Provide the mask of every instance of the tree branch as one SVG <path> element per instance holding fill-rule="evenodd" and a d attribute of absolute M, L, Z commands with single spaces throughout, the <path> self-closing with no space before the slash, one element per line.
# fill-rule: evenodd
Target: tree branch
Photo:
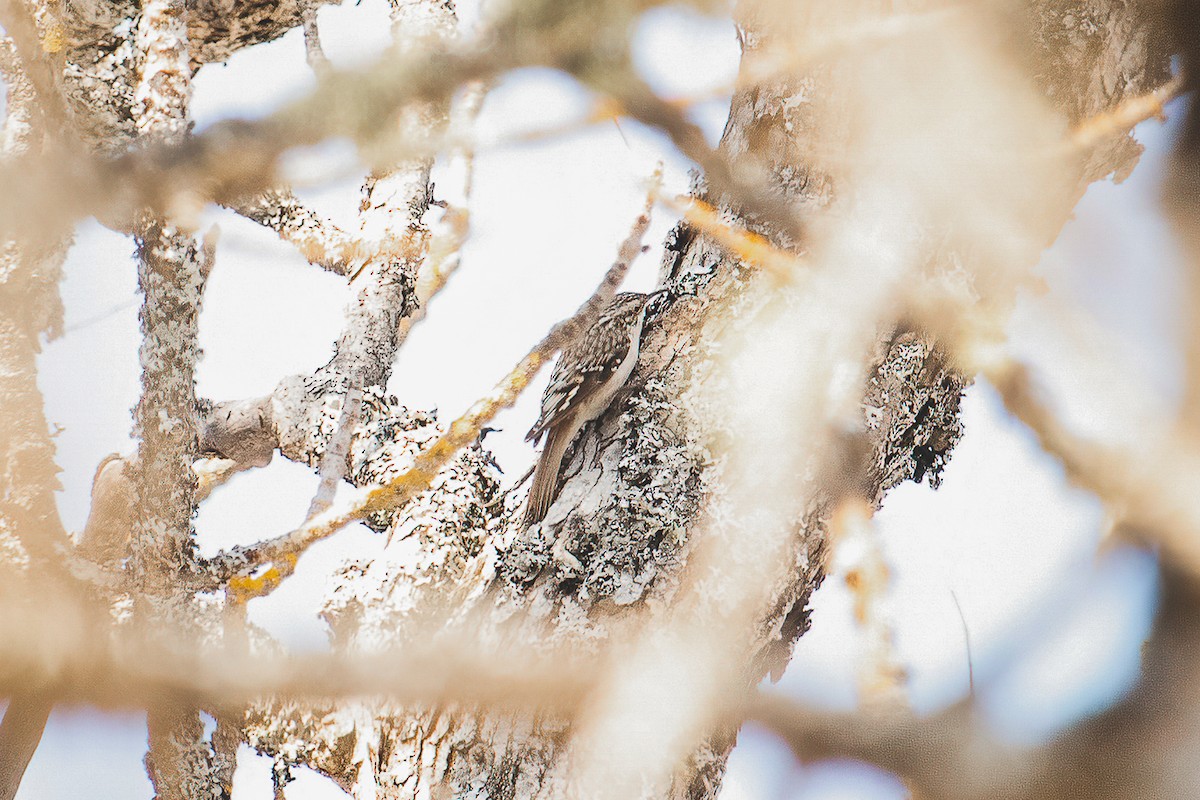
<path fill-rule="evenodd" d="M 34 88 L 38 100 L 37 107 L 42 120 L 42 134 L 53 137 L 66 137 L 67 142 L 74 141 L 71 137 L 72 125 L 61 90 L 41 45 L 41 39 L 35 22 L 24 0 L 0 0 L 0 24 L 9 37 L 21 61 L 22 72 Z"/>
<path fill-rule="evenodd" d="M 0 800 L 14 800 L 25 771 L 37 748 L 54 702 L 42 693 L 23 693 L 12 695 L 0 724 Z"/>
<path fill-rule="evenodd" d="M 137 238 L 138 282 L 144 298 L 140 317 L 143 339 L 139 354 L 142 367 L 141 395 L 134 412 L 138 451 L 133 467 L 137 497 L 133 522 L 128 573 L 133 587 L 136 618 L 144 631 L 181 630 L 196 633 L 200 628 L 190 578 L 196 571 L 193 519 L 197 478 L 191 469 L 197 455 L 197 404 L 194 392 L 199 310 L 206 276 L 204 253 L 194 237 L 166 220 L 146 215 L 141 219 Z M 184 140 L 189 131 L 188 110 L 192 87 L 184 0 L 145 0 L 136 40 L 144 59 L 134 95 L 135 126 L 142 141 L 176 143 Z M 144 762 L 157 798 L 164 800 L 197 800 L 209 793 L 214 767 L 212 750 L 205 737 L 197 708 L 171 700 L 159 700 L 148 705 L 147 721 L 149 748 Z M 150 647 L 161 647 L 161 631 L 148 637 Z"/>
<path fill-rule="evenodd" d="M 43 159 L 19 169 L 0 165 L 0 183 L 10 188 L 0 199 L 0 231 L 36 229 L 50 221 L 64 223 L 91 214 L 121 229 L 143 208 L 168 209 L 180 198 L 230 204 L 279 185 L 278 162 L 286 151 L 342 136 L 357 142 L 377 164 L 428 156 L 435 144 L 425 139 L 415 142 L 391 134 L 381 122 L 416 100 L 444 102 L 464 83 L 486 79 L 511 69 L 529 65 L 564 66 L 579 60 L 581 48 L 602 48 L 603 37 L 581 42 L 559 30 L 562 12 L 551 0 L 539 0 L 516 4 L 497 24 L 496 46 L 489 50 L 461 44 L 443 51 L 414 47 L 396 49 L 368 68 L 334 71 L 307 96 L 258 121 L 225 121 L 180 145 L 150 147 L 114 159 L 93 158 Z M 647 3 L 605 5 L 595 24 L 623 31 L 634 13 L 662 3 L 658 0 Z M 74 190 L 65 198 L 56 189 L 68 179 Z M 384 141 L 386 154 L 370 149 Z"/>
<path fill-rule="evenodd" d="M 446 433 L 418 455 L 412 467 L 388 483 L 359 491 L 346 509 L 331 509 L 285 535 L 220 555 L 208 564 L 210 582 L 220 585 L 234 580 L 236 576 L 268 564 L 295 559 L 314 543 L 328 537 L 349 523 L 380 511 L 397 509 L 428 487 L 438 473 L 458 451 L 476 441 L 483 427 L 502 409 L 509 407 L 554 354 L 590 326 L 621 283 L 632 262 L 641 251 L 641 242 L 650 221 L 650 199 L 619 250 L 618 257 L 597 289 L 572 317 L 556 325 L 487 396 L 478 401 L 462 416 L 453 422 Z"/>
<path fill-rule="evenodd" d="M 272 189 L 243 200 L 229 203 L 228 207 L 240 215 L 274 231 L 284 240 L 292 244 L 311 263 L 339 275 L 346 276 L 353 274 L 372 258 L 382 258 L 394 250 L 399 250 L 402 242 L 369 243 L 352 237 L 305 206 L 287 189 Z"/>
<path fill-rule="evenodd" d="M 1124 448 L 1096 444 L 1072 433 L 1063 425 L 1040 398 L 1028 370 L 1017 362 L 1007 360 L 983 365 L 983 373 L 999 392 L 1008 410 L 1034 433 L 1042 449 L 1061 462 L 1070 481 L 1093 493 L 1134 532 L 1139 532 L 1162 544 L 1168 558 L 1200 582 L 1200 542 L 1195 534 L 1200 528 L 1200 505 L 1194 488 L 1200 484 L 1200 455 L 1186 442 L 1170 439 L 1167 430 L 1140 440 L 1142 446 L 1137 452 Z"/>

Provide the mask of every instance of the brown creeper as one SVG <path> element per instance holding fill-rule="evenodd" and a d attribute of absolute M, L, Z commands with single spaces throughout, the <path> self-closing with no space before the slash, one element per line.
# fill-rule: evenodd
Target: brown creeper
<path fill-rule="evenodd" d="M 546 443 L 534 471 L 525 514 L 526 524 L 532 525 L 542 520 L 555 498 L 561 462 L 567 447 L 586 423 L 600 416 L 632 373 L 638 357 L 641 332 L 651 301 L 660 294 L 622 293 L 616 295 L 592 326 L 562 351 L 543 397 L 540 417 L 525 438 L 535 443 L 545 434 Z"/>

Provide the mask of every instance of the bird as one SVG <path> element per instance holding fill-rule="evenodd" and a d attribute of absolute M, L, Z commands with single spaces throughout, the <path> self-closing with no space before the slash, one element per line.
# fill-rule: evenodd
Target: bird
<path fill-rule="evenodd" d="M 525 525 L 534 525 L 544 518 L 556 496 L 561 461 L 569 445 L 584 425 L 600 416 L 630 376 L 638 358 L 642 329 L 653 299 L 661 295 L 661 291 L 649 294 L 628 292 L 618 293 L 603 310 L 593 325 L 562 350 L 542 399 L 540 417 L 527 434 L 526 440 L 537 444 L 544 434 L 545 444 L 534 470 L 526 506 Z"/>

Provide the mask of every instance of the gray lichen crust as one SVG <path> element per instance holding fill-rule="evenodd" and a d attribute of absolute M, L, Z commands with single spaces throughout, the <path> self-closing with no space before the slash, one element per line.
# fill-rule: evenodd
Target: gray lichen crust
<path fill-rule="evenodd" d="M 942 472 L 963 431 L 958 414 L 961 395 L 971 381 L 954 367 L 932 337 L 916 331 L 898 331 L 886 339 L 885 355 L 872 374 L 863 401 L 866 426 L 872 442 L 874 454 L 869 483 L 876 491 L 873 501 L 878 504 L 886 491 L 907 480 L 919 482 L 926 480 L 933 489 L 940 485 Z"/>
<path fill-rule="evenodd" d="M 569 504 L 574 496 L 580 499 L 563 520 L 555 520 L 553 536 L 541 535 L 541 531 L 515 536 L 497 547 L 497 577 L 522 590 L 541 577 L 564 595 L 574 595 L 585 603 L 593 598 L 609 598 L 618 606 L 635 602 L 659 573 L 677 568 L 679 551 L 700 502 L 700 484 L 704 454 L 681 427 L 679 414 L 660 380 L 650 380 L 628 398 L 616 420 L 613 438 L 605 442 L 582 438 L 573 458 L 564 462 L 564 474 L 570 476 L 587 470 L 595 473 L 594 479 L 568 482 L 570 493 L 562 495 Z"/>

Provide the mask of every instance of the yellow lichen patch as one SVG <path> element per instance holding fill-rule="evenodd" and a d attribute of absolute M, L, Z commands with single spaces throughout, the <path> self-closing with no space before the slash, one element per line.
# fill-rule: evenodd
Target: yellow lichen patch
<path fill-rule="evenodd" d="M 281 566 L 272 565 L 265 569 L 256 570 L 252 575 L 237 575 L 230 579 L 227 586 L 227 593 L 234 602 L 244 604 L 250 600 L 267 594 L 277 588 L 282 581 L 293 573 L 299 554 L 285 553 L 279 557 L 278 562 Z"/>
<path fill-rule="evenodd" d="M 273 566 L 258 575 L 254 576 L 247 576 L 241 575 L 231 578 L 227 587 L 228 594 L 236 603 L 244 603 L 268 591 L 279 582 L 281 576 L 278 569 Z"/>
<path fill-rule="evenodd" d="M 48 54 L 56 54 L 60 52 L 65 48 L 66 43 L 64 27 L 57 23 L 52 23 L 47 28 L 41 39 L 41 46 L 44 52 Z"/>

